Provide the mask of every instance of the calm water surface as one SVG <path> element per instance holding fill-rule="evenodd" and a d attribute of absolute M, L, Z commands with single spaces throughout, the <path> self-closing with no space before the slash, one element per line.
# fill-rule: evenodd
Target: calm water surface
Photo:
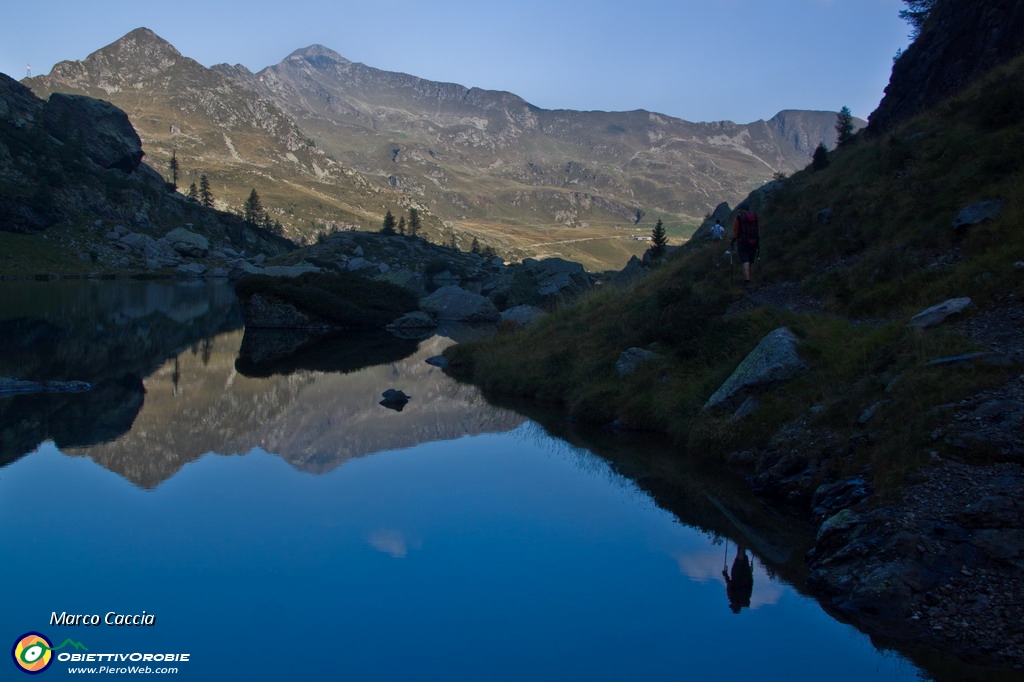
<path fill-rule="evenodd" d="M 651 459 L 650 451 L 619 445 L 589 448 L 561 439 L 520 413 L 488 405 L 473 388 L 456 384 L 424 361 L 453 341 L 444 337 L 392 343 L 343 339 L 310 344 L 244 336 L 229 288 L 203 285 L 0 282 L 0 375 L 32 379 L 85 379 L 97 385 L 90 394 L 0 397 L 0 575 L 6 588 L 0 620 L 0 636 L 9 648 L 25 633 L 40 632 L 57 647 L 69 638 L 94 653 L 190 654 L 187 662 L 147 664 L 177 668 L 179 680 L 914 680 L 928 677 L 899 655 L 877 650 L 866 636 L 832 618 L 783 580 L 800 553 L 763 537 L 752 503 L 718 495 L 726 484 L 685 474 L 683 487 L 651 493 L 619 473 Z M 52 626 L 50 614 L 143 614 L 156 616 L 151 627 Z M 72 667 L 147 665 L 109 662 L 75 663 L 55 660 L 41 679 L 63 679 Z M 413 400 L 400 412 L 377 404 L 385 388 L 402 388 Z M 22 678 L 9 656 L 0 679 Z M 77 652 L 70 643 L 52 655 Z"/>

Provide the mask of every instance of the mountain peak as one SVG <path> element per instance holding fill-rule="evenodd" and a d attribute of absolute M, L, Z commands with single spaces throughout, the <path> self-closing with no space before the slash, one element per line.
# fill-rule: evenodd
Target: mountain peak
<path fill-rule="evenodd" d="M 336 52 L 320 44 L 314 44 L 307 47 L 296 50 L 285 59 L 300 58 L 310 62 L 322 63 L 325 62 L 334 62 L 342 64 L 351 63 L 346 59 Z"/>
<path fill-rule="evenodd" d="M 149 56 L 163 55 L 177 57 L 183 56 L 170 42 L 162 38 L 149 28 L 140 27 L 131 31 L 116 41 L 99 51 L 114 49 L 121 51 L 136 52 L 140 51 Z"/>

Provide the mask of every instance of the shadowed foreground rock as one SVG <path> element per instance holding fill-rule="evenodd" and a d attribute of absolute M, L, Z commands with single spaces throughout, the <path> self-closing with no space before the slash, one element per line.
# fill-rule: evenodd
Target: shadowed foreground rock
<path fill-rule="evenodd" d="M 796 352 L 796 347 L 799 342 L 798 338 L 787 328 L 779 328 L 765 336 L 762 340 L 741 363 L 721 387 L 710 397 L 705 405 L 705 409 L 728 405 L 737 401 L 752 388 L 790 379 L 808 370 L 807 366 L 802 362 Z"/>
<path fill-rule="evenodd" d="M 40 382 L 26 381 L 8 377 L 0 377 L 0 394 L 11 393 L 36 393 L 40 392 L 63 393 L 72 393 L 88 391 L 93 388 L 92 384 L 82 381 L 46 381 Z"/>

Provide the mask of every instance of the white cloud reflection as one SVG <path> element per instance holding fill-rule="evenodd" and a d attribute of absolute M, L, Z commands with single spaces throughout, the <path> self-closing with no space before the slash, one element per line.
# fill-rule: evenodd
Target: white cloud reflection
<path fill-rule="evenodd" d="M 723 586 L 723 600 L 726 600 L 725 583 L 722 573 L 723 568 L 730 569 L 736 554 L 736 545 L 728 543 L 728 554 L 725 547 L 705 549 L 687 552 L 676 552 L 672 554 L 682 574 L 697 582 L 719 581 Z M 753 609 L 777 604 L 783 592 L 783 587 L 768 576 L 760 562 L 755 556 L 752 561 L 753 565 L 753 588 L 749 608 Z"/>
<path fill-rule="evenodd" d="M 395 529 L 379 529 L 370 533 L 367 543 L 375 549 L 397 559 L 405 559 L 411 549 L 419 549 L 423 546 L 421 540 L 407 538 L 403 531 Z"/>

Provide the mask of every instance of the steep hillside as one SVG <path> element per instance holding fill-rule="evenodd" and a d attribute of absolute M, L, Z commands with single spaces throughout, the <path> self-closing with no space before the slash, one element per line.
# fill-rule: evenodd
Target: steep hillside
<path fill-rule="evenodd" d="M 541 110 L 510 93 L 472 89 L 379 70 L 349 61 L 321 45 L 305 48 L 255 75 L 241 66 L 218 65 L 210 70 L 185 56 L 147 29 L 138 29 L 80 62 L 62 62 L 48 75 L 25 80 L 38 96 L 64 91 L 108 99 L 127 112 L 139 132 L 150 164 L 166 175 L 172 153 L 181 167 L 180 190 L 207 174 L 219 207 L 238 212 L 253 187 L 289 237 L 310 239 L 320 232 L 357 226 L 375 230 L 389 208 L 396 214 L 415 206 L 424 218 L 425 235 L 434 241 L 468 248 L 474 237 L 509 257 L 556 255 L 586 262 L 593 270 L 619 266 L 643 248 L 632 238 L 661 218 L 675 238 L 688 235 L 720 197 L 738 198 L 776 174 L 802 168 L 817 142 L 834 140 L 835 113 L 786 111 L 770 120 L 741 125 L 730 122 L 692 123 L 645 111 L 613 113 Z"/>
<path fill-rule="evenodd" d="M 955 94 L 994 67 L 1007 61 L 1024 51 L 1024 4 L 1009 0 L 959 0 L 934 2 L 917 38 L 895 62 L 885 97 L 870 118 L 871 133 L 882 133 L 931 106 L 936 102 Z"/>
<path fill-rule="evenodd" d="M 830 154 L 827 169 L 807 169 L 755 192 L 749 199 L 761 216 L 762 248 L 750 293 L 738 287 L 735 262 L 702 229 L 688 246 L 669 255 L 664 266 L 627 292 L 609 289 L 526 330 L 448 350 L 453 370 L 492 392 L 556 401 L 578 420 L 670 433 L 684 455 L 737 466 L 760 494 L 800 511 L 819 528 L 818 545 L 810 557 L 813 588 L 829 606 L 885 640 L 925 644 L 983 665 L 1010 667 L 1024 655 L 1020 634 L 1024 517 L 1017 502 L 1024 489 L 1024 387 L 1019 378 L 1024 358 L 1024 234 L 1017 228 L 1024 209 L 1024 171 L 1018 155 L 1024 135 L 1024 107 L 1019 96 L 1024 60 L 1020 56 L 939 105 L 883 134 L 864 136 Z M 783 326 L 794 332 L 805 374 L 744 393 L 751 400 L 727 409 L 706 407 L 710 398 L 765 335 Z M 907 325 L 917 312 L 954 299 L 971 301 L 964 311 L 932 327 Z M 647 358 L 628 370 L 628 358 Z"/>
<path fill-rule="evenodd" d="M 152 269 L 182 263 L 182 257 L 170 246 L 155 243 L 174 229 L 188 227 L 210 246 L 267 257 L 295 248 L 291 242 L 245 223 L 239 218 L 204 207 L 171 190 L 170 186 L 144 162 L 142 143 L 124 112 L 107 102 L 79 95 L 54 95 L 45 103 L 25 87 L 0 73 L 0 276 L 48 274 L 103 274 Z"/>

